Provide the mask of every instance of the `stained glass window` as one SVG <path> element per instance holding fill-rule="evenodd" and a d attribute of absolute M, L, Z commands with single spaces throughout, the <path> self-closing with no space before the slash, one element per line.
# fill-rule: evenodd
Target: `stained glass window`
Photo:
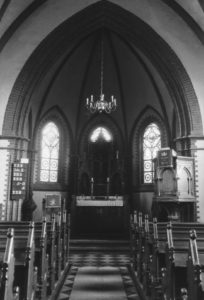
<path fill-rule="evenodd" d="M 57 182 L 58 176 L 59 154 L 59 131 L 57 127 L 53 122 L 48 122 L 45 126 L 42 131 L 41 142 L 41 155 L 40 176 L 40 181 L 45 182 Z"/>
<path fill-rule="evenodd" d="M 107 142 L 110 142 L 112 139 L 111 135 L 107 129 L 103 127 L 99 127 L 95 129 L 91 135 L 90 139 L 92 142 L 96 142 L 99 139 L 101 139 Z"/>
<path fill-rule="evenodd" d="M 161 133 L 159 127 L 154 123 L 150 123 L 146 128 L 144 132 L 143 139 L 143 168 L 144 174 L 143 172 L 144 178 L 144 183 L 152 183 L 154 174 L 153 171 L 153 166 L 152 159 L 156 157 L 157 152 L 161 147 Z"/>

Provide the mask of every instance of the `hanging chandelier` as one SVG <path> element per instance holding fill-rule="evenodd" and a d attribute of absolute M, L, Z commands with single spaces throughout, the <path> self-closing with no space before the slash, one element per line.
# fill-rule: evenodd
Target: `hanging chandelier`
<path fill-rule="evenodd" d="M 99 99 L 94 100 L 94 99 L 93 95 L 90 96 L 90 100 L 88 97 L 86 100 L 86 108 L 92 113 L 98 112 L 101 113 L 103 112 L 110 113 L 113 111 L 115 111 L 117 106 L 116 100 L 117 99 L 113 96 L 112 95 L 109 101 L 105 100 L 105 96 L 103 92 L 103 84 L 104 66 L 104 50 L 103 39 L 103 35 L 101 32 L 101 63 L 100 68 L 101 66 L 100 81 L 100 94 Z"/>

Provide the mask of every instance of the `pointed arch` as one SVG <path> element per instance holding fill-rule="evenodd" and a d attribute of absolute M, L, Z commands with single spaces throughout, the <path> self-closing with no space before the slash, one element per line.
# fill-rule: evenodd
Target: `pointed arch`
<path fill-rule="evenodd" d="M 34 145 L 36 152 L 35 162 L 33 167 L 34 171 L 33 176 L 33 180 L 34 184 L 38 184 L 45 185 L 49 183 L 54 183 L 59 185 L 64 186 L 68 184 L 69 171 L 70 167 L 70 154 L 72 150 L 73 139 L 69 124 L 65 118 L 63 113 L 58 106 L 53 106 L 50 110 L 46 112 L 38 123 L 35 128 L 34 135 Z M 54 149 L 55 153 L 48 153 L 50 146 L 52 149 L 53 145 L 58 147 Z M 44 138 L 48 132 L 47 141 L 47 150 L 46 148 Z M 43 163 L 49 166 L 49 170 L 44 168 Z M 42 146 L 44 146 L 45 151 L 42 151 Z M 51 177 L 46 177 L 49 173 Z M 56 161 L 56 156 L 58 158 Z"/>
<path fill-rule="evenodd" d="M 52 121 L 48 121 L 44 126 L 41 131 L 40 144 L 40 167 L 39 174 L 40 172 L 39 181 L 42 182 L 57 182 L 58 180 L 59 166 L 59 153 L 60 139 L 61 139 L 58 126 Z"/>
<path fill-rule="evenodd" d="M 100 139 L 102 139 L 107 142 L 110 142 L 112 139 L 112 135 L 110 131 L 106 128 L 103 126 L 99 126 L 93 130 L 90 136 L 90 138 L 91 142 L 95 142 Z"/>
<path fill-rule="evenodd" d="M 122 133 L 119 127 L 114 120 L 110 116 L 106 114 L 103 114 L 99 115 L 97 114 L 91 118 L 84 127 L 79 136 L 77 144 L 78 152 L 83 152 L 89 139 L 90 134 L 96 129 L 100 127 L 101 127 L 108 131 L 112 137 L 114 144 L 116 149 L 121 149 L 122 153 L 123 152 L 125 151 L 124 146 L 124 138 Z"/>
<path fill-rule="evenodd" d="M 131 137 L 132 165 L 132 182 L 133 186 L 137 186 L 137 188 L 141 187 L 144 183 L 144 177 L 143 152 L 144 154 L 143 147 L 143 141 L 144 135 L 146 130 L 150 124 L 155 124 L 158 128 L 160 132 L 161 136 L 161 147 L 167 147 L 169 144 L 170 137 L 168 133 L 166 124 L 158 112 L 151 106 L 147 106 L 141 113 L 135 123 L 133 128 Z"/>
<path fill-rule="evenodd" d="M 113 178 L 117 168 L 116 163 L 121 159 L 123 159 L 125 152 L 125 145 L 123 136 L 121 131 L 119 127 L 115 122 L 110 115 L 104 114 L 96 114 L 89 120 L 80 133 L 77 144 L 77 151 L 80 163 L 77 176 L 79 181 L 85 171 L 88 176 L 90 181 L 93 176 L 94 178 L 95 185 L 96 191 L 95 189 L 96 195 L 98 192 L 105 193 L 105 182 L 109 176 L 111 186 L 112 186 Z M 108 141 L 100 138 L 97 141 L 97 143 L 91 141 L 90 138 L 94 132 L 101 129 L 102 128 L 107 135 L 108 132 Z M 121 183 L 124 177 L 123 174 L 124 169 L 122 168 L 117 172 L 120 172 Z M 109 140 L 110 136 L 112 138 Z"/>
<path fill-rule="evenodd" d="M 159 126 L 154 122 L 149 123 L 144 129 L 143 135 L 142 138 L 142 157 L 143 165 L 142 163 L 143 171 L 142 169 L 143 177 L 143 182 L 144 184 L 153 183 L 154 174 L 153 171 L 153 160 L 156 156 L 157 155 L 157 151 L 161 149 L 161 132 Z"/>

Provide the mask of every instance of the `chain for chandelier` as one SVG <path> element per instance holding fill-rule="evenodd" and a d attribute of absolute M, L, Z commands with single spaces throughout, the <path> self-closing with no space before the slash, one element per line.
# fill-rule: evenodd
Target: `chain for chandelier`
<path fill-rule="evenodd" d="M 113 96 L 111 96 L 111 98 L 109 101 L 105 100 L 105 96 L 103 93 L 103 86 L 104 66 L 104 48 L 103 33 L 101 33 L 101 61 L 100 68 L 101 66 L 100 79 L 100 94 L 99 99 L 94 100 L 94 99 L 93 95 L 90 96 L 90 100 L 88 97 L 86 100 L 86 106 L 88 110 L 92 113 L 98 112 L 101 113 L 103 112 L 110 113 L 113 111 L 115 111 L 117 106 L 116 102 L 116 98 Z"/>

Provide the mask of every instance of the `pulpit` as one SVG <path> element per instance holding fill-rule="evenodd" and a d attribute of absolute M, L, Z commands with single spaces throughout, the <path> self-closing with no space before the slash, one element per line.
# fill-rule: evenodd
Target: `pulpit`
<path fill-rule="evenodd" d="M 195 221 L 195 204 L 196 202 L 194 188 L 194 159 L 191 157 L 178 156 L 172 149 L 164 148 L 159 151 L 158 152 L 157 156 L 154 160 L 154 179 L 155 191 L 153 199 L 152 211 L 152 215 L 158 218 L 159 221 Z"/>

